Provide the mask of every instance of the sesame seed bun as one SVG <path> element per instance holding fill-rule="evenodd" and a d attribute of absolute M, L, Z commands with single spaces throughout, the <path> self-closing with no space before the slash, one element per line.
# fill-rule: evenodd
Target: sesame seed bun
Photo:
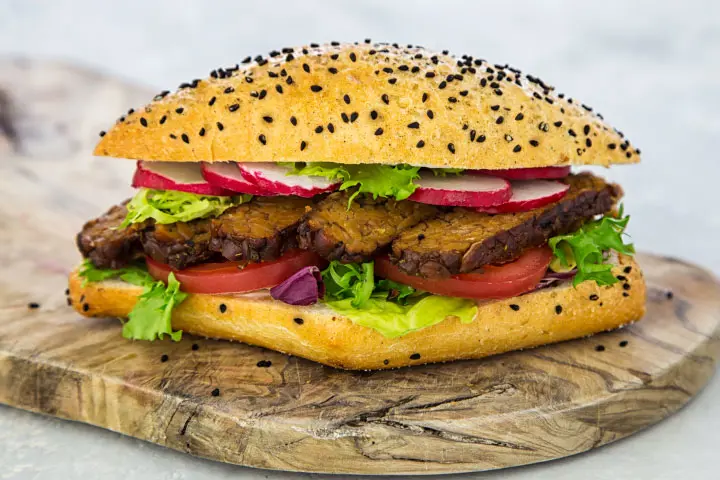
<path fill-rule="evenodd" d="M 391 164 L 404 163 L 421 166 L 478 169 L 498 169 L 568 165 L 602 165 L 639 162 L 639 151 L 588 107 L 559 93 L 537 78 L 507 66 L 494 65 L 465 55 L 461 58 L 429 52 L 423 48 L 381 44 L 334 44 L 271 51 L 270 56 L 247 59 L 235 68 L 214 70 L 208 79 L 183 84 L 176 93 L 162 92 L 149 105 L 125 115 L 104 135 L 94 151 L 96 155 L 148 160 L 184 162 L 207 161 L 288 161 Z"/>
<path fill-rule="evenodd" d="M 614 329 L 641 318 L 645 311 L 646 288 L 640 268 L 631 257 L 620 255 L 613 274 L 624 275 L 624 280 L 611 286 L 599 287 L 593 281 L 582 282 L 576 289 L 568 283 L 517 297 L 479 303 L 477 316 L 472 323 L 462 324 L 456 317 L 449 317 L 440 323 L 398 338 L 390 339 L 369 328 L 358 325 L 321 304 L 306 307 L 289 305 L 272 299 L 267 295 L 220 295 L 192 294 L 172 311 L 172 324 L 175 329 L 207 337 L 240 341 L 307 358 L 330 366 L 355 370 L 372 370 L 462 359 L 472 359 L 586 336 L 598 332 Z M 118 280 L 83 284 L 76 271 L 71 274 L 69 282 L 72 305 L 81 315 L 127 317 L 143 289 Z"/>

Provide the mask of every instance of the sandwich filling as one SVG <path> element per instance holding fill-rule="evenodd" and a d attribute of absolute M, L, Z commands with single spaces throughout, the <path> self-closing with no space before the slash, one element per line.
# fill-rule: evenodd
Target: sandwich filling
<path fill-rule="evenodd" d="M 623 238 L 628 219 L 617 205 L 623 193 L 619 187 L 589 173 L 571 174 L 566 166 L 491 172 L 381 165 L 301 164 L 249 164 L 225 163 L 211 171 L 201 164 L 185 164 L 184 170 L 202 172 L 194 182 L 182 182 L 177 174 L 154 168 L 153 162 L 139 162 L 134 184 L 139 190 L 134 197 L 86 224 L 77 237 L 77 244 L 86 261 L 80 273 L 89 282 L 118 277 L 145 289 L 122 332 L 127 338 L 153 340 L 167 335 L 179 339 L 170 324 L 170 313 L 189 293 L 230 294 L 265 291 L 276 300 L 296 305 L 322 304 L 358 323 L 391 338 L 436 324 L 451 315 L 466 323 L 474 320 L 478 302 L 521 295 L 562 282 L 592 281 L 609 286 L 619 281 L 611 274 L 613 252 L 630 255 L 635 251 Z M 160 171 L 165 183 L 156 182 Z"/>

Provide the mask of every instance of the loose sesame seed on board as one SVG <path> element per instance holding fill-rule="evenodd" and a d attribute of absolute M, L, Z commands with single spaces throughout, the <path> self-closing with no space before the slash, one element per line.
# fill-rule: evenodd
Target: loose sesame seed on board
<path fill-rule="evenodd" d="M 293 159 L 302 151 L 302 161 L 324 160 L 345 163 L 412 163 L 433 166 L 462 166 L 468 168 L 504 168 L 572 164 L 602 164 L 638 162 L 640 151 L 629 143 L 621 132 L 609 126 L 590 106 L 557 92 L 549 83 L 506 64 L 493 64 L 470 55 L 453 56 L 446 51 L 432 52 L 417 46 L 368 42 L 334 43 L 275 49 L 264 55 L 248 56 L 232 66 L 213 69 L 208 78 L 184 82 L 176 92 L 161 91 L 145 109 L 131 110 L 101 137 L 95 154 L 152 160 L 185 161 L 219 161 L 239 158 L 280 161 Z M 318 134 L 323 141 L 311 140 Z"/>

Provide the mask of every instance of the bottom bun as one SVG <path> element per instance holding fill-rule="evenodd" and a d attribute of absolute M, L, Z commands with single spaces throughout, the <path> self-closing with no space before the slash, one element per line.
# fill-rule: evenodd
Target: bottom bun
<path fill-rule="evenodd" d="M 174 329 L 211 338 L 235 340 L 302 357 L 334 367 L 357 370 L 375 370 L 463 359 L 472 359 L 587 336 L 594 333 L 613 329 L 641 318 L 645 311 L 646 289 L 641 271 L 632 258 L 621 255 L 613 272 L 622 280 L 612 286 L 600 287 L 588 280 L 574 288 L 568 281 L 559 286 L 508 299 L 479 302 L 476 320 L 464 325 L 455 317 L 449 317 L 439 324 L 391 340 L 372 329 L 358 325 L 321 304 L 310 306 L 293 306 L 271 299 L 267 293 L 208 295 L 192 294 L 173 311 L 172 322 Z M 76 270 L 69 278 L 70 294 L 74 308 L 83 315 L 127 317 L 143 289 L 118 280 L 83 284 Z"/>

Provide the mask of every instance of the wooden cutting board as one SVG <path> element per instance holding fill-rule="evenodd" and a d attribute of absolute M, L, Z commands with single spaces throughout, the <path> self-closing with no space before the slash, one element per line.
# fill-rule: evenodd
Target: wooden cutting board
<path fill-rule="evenodd" d="M 675 259 L 644 255 L 639 257 L 649 284 L 648 315 L 640 322 L 617 332 L 487 359 L 372 373 L 348 373 L 255 347 L 189 337 L 180 342 L 131 343 L 122 339 L 117 320 L 83 320 L 65 304 L 66 273 L 79 260 L 72 240 L 83 221 L 128 195 L 132 163 L 89 157 L 96 135 L 115 115 L 150 98 L 152 92 L 90 72 L 62 65 L 7 59 L 0 62 L 0 300 L 0 402 L 33 411 L 93 424 L 198 456 L 255 467 L 313 472 L 398 474 L 476 471 L 531 463 L 571 455 L 620 439 L 670 415 L 694 396 L 711 377 L 720 349 L 720 286 L 708 272 Z"/>

